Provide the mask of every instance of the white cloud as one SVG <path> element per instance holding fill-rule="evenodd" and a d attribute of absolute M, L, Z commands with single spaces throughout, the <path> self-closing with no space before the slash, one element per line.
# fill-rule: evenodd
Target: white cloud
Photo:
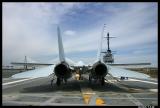
<path fill-rule="evenodd" d="M 140 45 L 156 41 L 157 39 L 157 30 L 156 26 L 145 26 L 151 22 L 156 22 L 156 18 L 154 14 L 155 13 L 153 9 L 149 10 L 147 8 L 148 5 L 146 5 L 142 4 L 144 5 L 132 6 L 131 10 L 129 7 L 124 11 L 120 12 L 118 9 L 117 12 L 115 15 L 113 15 L 111 20 L 105 19 L 100 22 L 104 23 L 103 22 L 107 24 L 106 30 L 109 31 L 111 36 L 114 36 L 118 38 L 112 39 L 111 40 L 111 44 L 112 48 L 120 48 L 131 47 L 135 45 Z M 64 43 L 66 48 L 66 50 L 72 48 L 71 51 L 78 51 L 95 50 L 97 49 L 98 41 L 96 40 L 99 40 L 101 33 L 103 24 L 101 25 L 95 26 L 86 30 L 85 31 L 82 27 L 82 31 L 79 33 L 77 33 L 77 37 L 75 37 L 71 39 L 69 37 L 68 41 L 67 38 Z"/>
<path fill-rule="evenodd" d="M 64 33 L 64 35 L 72 36 L 76 35 L 76 32 L 72 30 L 66 30 Z"/>
<path fill-rule="evenodd" d="M 12 60 L 12 59 L 20 57 L 25 56 L 25 55 L 34 57 L 40 54 L 47 54 L 55 52 L 57 53 L 57 47 L 53 43 L 57 44 L 56 37 L 56 31 L 55 29 L 56 25 L 60 23 L 63 19 L 61 17 L 68 13 L 73 6 L 73 3 L 66 4 L 56 3 L 3 3 L 3 17 L 2 15 L 3 21 L 3 26 L 2 24 L 3 30 L 3 38 L 2 36 L 3 42 L 3 63 L 5 63 L 8 59 Z"/>
<path fill-rule="evenodd" d="M 109 7 L 109 3 L 108 2 L 105 9 L 104 7 L 104 11 L 98 10 L 89 14 L 93 14 L 96 18 L 97 13 L 103 12 L 104 16 L 99 20 L 94 22 L 94 26 L 87 26 L 87 29 L 82 27 L 77 32 L 76 28 L 71 28 L 72 23 L 68 29 L 67 22 L 65 22 L 65 15 L 72 14 L 72 15 L 77 14 L 74 8 L 82 9 L 87 5 L 74 3 L 46 3 L 40 2 L 42 3 L 3 3 L 3 37 L 2 36 L 3 42 L 3 61 L 10 61 L 14 59 L 19 57 L 23 58 L 25 54 L 33 58 L 37 56 L 42 57 L 50 55 L 57 55 L 58 53 L 56 27 L 59 23 L 63 32 L 64 31 L 62 35 L 64 46 L 65 53 L 82 52 L 97 51 L 98 45 L 98 40 L 100 39 L 103 23 L 106 23 L 106 31 L 110 32 L 110 36 L 114 36 L 118 38 L 111 39 L 111 48 L 116 49 L 122 50 L 122 52 L 125 48 L 134 47 L 144 47 L 144 45 L 152 43 L 156 41 L 158 37 L 157 32 L 158 30 L 156 25 L 157 21 L 157 8 L 151 8 L 151 5 L 146 3 L 141 4 L 135 3 L 135 5 L 131 3 L 127 3 L 123 8 L 113 5 Z M 73 38 L 68 38 L 64 35 L 69 35 Z M 113 14 L 105 13 L 109 11 L 114 13 Z M 77 21 L 82 21 L 87 19 L 81 19 Z M 105 42 L 103 46 L 106 44 L 106 41 L 102 41 Z M 63 21 L 63 24 L 60 23 Z M 78 14 L 82 15 L 81 13 Z"/>

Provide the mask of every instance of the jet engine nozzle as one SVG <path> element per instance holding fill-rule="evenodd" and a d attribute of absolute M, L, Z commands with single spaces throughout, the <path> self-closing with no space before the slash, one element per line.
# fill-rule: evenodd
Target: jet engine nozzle
<path fill-rule="evenodd" d="M 94 76 L 101 77 L 105 77 L 107 75 L 108 71 L 107 66 L 103 63 L 96 63 L 93 65 L 92 74 Z"/>
<path fill-rule="evenodd" d="M 59 63 L 61 64 L 57 64 L 54 69 L 55 75 L 60 78 L 66 78 L 66 79 L 71 77 L 71 69 L 70 69 L 68 64 L 66 63 Z"/>

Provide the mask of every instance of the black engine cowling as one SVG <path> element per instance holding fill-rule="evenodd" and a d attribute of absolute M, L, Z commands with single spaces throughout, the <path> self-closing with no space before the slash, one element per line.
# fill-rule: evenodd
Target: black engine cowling
<path fill-rule="evenodd" d="M 57 64 L 54 69 L 55 75 L 59 78 L 63 78 L 67 79 L 71 77 L 72 73 L 71 75 L 71 69 L 70 69 L 68 64 L 66 63 L 59 63 L 61 64 Z"/>
<path fill-rule="evenodd" d="M 91 71 L 91 75 L 94 77 L 105 77 L 107 75 L 108 71 L 107 67 L 104 63 L 98 62 L 94 64 L 92 70 Z"/>

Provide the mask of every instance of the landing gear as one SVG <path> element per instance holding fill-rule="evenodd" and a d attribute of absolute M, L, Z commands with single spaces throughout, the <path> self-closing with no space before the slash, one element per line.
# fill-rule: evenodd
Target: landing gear
<path fill-rule="evenodd" d="M 53 86 L 53 82 L 55 79 L 55 74 L 53 74 L 53 77 L 51 81 L 51 86 Z"/>
<path fill-rule="evenodd" d="M 79 74 L 79 80 L 81 80 L 81 74 Z"/>
<path fill-rule="evenodd" d="M 65 84 L 67 84 L 67 79 L 64 79 Z"/>
<path fill-rule="evenodd" d="M 51 82 L 51 86 L 53 86 L 53 83 L 54 79 L 52 79 Z"/>
<path fill-rule="evenodd" d="M 90 75 L 89 76 L 89 83 L 91 83 L 92 79 Z"/>
<path fill-rule="evenodd" d="M 101 80 L 101 84 L 103 87 L 105 83 L 104 79 L 105 80 L 103 76 Z"/>
<path fill-rule="evenodd" d="M 59 85 L 60 87 L 61 83 L 65 82 L 63 83 L 67 84 L 67 79 L 63 78 L 57 78 L 57 82 L 56 83 L 58 87 Z"/>
<path fill-rule="evenodd" d="M 79 75 L 79 80 L 83 80 L 83 76 L 80 74 L 79 73 L 80 77 Z"/>
<path fill-rule="evenodd" d="M 57 86 L 60 86 L 61 82 L 61 79 L 59 78 L 57 78 L 57 83 L 56 81 Z"/>

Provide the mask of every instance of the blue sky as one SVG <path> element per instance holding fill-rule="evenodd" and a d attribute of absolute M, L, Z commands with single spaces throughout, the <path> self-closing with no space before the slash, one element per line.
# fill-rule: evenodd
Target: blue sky
<path fill-rule="evenodd" d="M 111 39 L 111 43 L 110 46 L 112 50 L 116 51 L 115 58 L 115 63 L 124 63 L 147 62 L 151 62 L 153 66 L 157 66 L 158 62 L 158 29 L 157 25 L 158 21 L 158 8 L 157 3 L 142 3 L 122 3 L 115 3 L 109 2 L 105 3 L 101 2 L 95 3 L 76 3 L 72 2 L 68 3 L 46 3 L 42 2 L 36 3 L 7 3 L 3 2 L 2 26 L 3 32 L 2 41 L 3 39 L 3 47 L 2 51 L 3 61 L 3 65 L 9 65 L 10 62 L 15 61 L 23 61 L 25 55 L 32 59 L 34 61 L 41 62 L 45 62 L 52 63 L 58 55 L 57 36 L 57 25 L 61 26 L 60 27 L 64 45 L 65 55 L 70 58 L 77 62 L 82 59 L 86 63 L 88 63 L 95 60 L 98 46 L 101 35 L 102 29 L 104 24 L 106 24 L 104 35 L 108 32 L 116 38 Z M 107 40 L 103 39 L 103 48 L 107 47 L 106 46 L 106 41 Z"/>

